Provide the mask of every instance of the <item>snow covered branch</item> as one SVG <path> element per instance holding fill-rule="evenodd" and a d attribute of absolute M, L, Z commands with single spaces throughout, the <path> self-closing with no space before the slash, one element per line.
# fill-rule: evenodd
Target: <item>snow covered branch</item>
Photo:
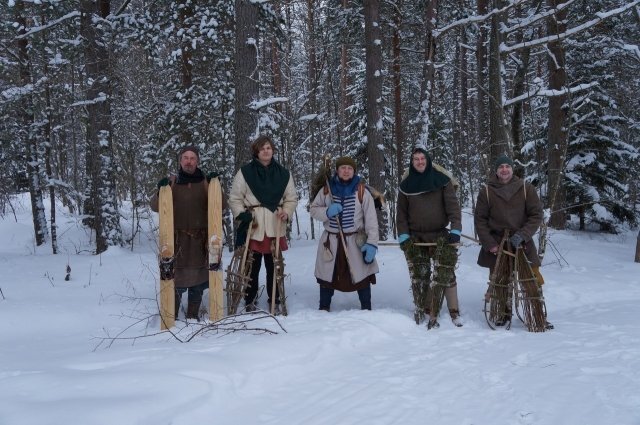
<path fill-rule="evenodd" d="M 529 26 L 534 23 L 542 19 L 546 18 L 567 8 L 576 1 L 574 0 L 568 0 L 568 1 L 559 5 L 555 8 L 532 16 L 524 19 L 515 25 L 510 27 L 506 27 L 501 30 L 502 33 L 507 34 Z"/>
<path fill-rule="evenodd" d="M 251 102 L 248 107 L 253 110 L 258 110 L 269 105 L 277 103 L 283 103 L 288 101 L 290 99 L 287 97 L 272 97 L 274 98 L 270 98 L 258 101 Z"/>
<path fill-rule="evenodd" d="M 51 28 L 57 25 L 66 20 L 80 16 L 80 11 L 73 11 L 57 19 L 51 21 L 44 25 L 31 28 L 30 30 L 14 38 L 23 39 L 28 37 L 34 34 Z"/>
<path fill-rule="evenodd" d="M 607 12 L 600 12 L 596 13 L 596 18 L 586 22 L 576 27 L 570 29 L 563 33 L 523 42 L 510 46 L 502 43 L 500 47 L 500 53 L 508 53 L 529 47 L 533 47 L 543 45 L 551 42 L 563 40 L 577 34 L 598 24 L 607 18 L 621 14 L 633 7 L 640 4 L 640 0 L 635 0 L 625 5 Z"/>
<path fill-rule="evenodd" d="M 576 92 L 589 89 L 590 88 L 598 85 L 598 83 L 596 82 L 585 84 L 581 84 L 577 86 L 571 87 L 567 87 L 560 90 L 553 90 L 543 89 L 537 90 L 533 92 L 528 92 L 521 95 L 512 99 L 505 101 L 504 105 L 505 107 L 513 104 L 518 103 L 530 98 L 537 97 L 552 97 L 575 93 Z"/>
<path fill-rule="evenodd" d="M 435 29 L 433 32 L 433 37 L 437 39 L 445 33 L 459 26 L 466 25 L 472 23 L 484 22 L 496 14 L 501 14 L 518 5 L 525 2 L 525 0 L 517 0 L 506 6 L 501 9 L 494 9 L 484 15 L 477 15 L 455 21 L 439 29 Z"/>

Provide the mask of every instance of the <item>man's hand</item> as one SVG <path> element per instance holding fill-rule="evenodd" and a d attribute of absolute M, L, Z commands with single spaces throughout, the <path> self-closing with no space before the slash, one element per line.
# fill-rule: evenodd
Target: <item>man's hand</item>
<path fill-rule="evenodd" d="M 401 249 L 406 252 L 413 244 L 408 234 L 400 234 L 398 237 L 398 241 Z"/>
<path fill-rule="evenodd" d="M 511 245 L 514 249 L 517 249 L 524 242 L 524 238 L 518 233 L 515 233 L 510 237 L 509 241 Z"/>
<path fill-rule="evenodd" d="M 169 179 L 166 177 L 165 177 L 160 180 L 159 180 L 157 184 L 157 188 L 160 189 L 161 187 L 169 185 Z"/>
<path fill-rule="evenodd" d="M 343 209 L 342 205 L 334 202 L 327 209 L 326 213 L 328 218 L 332 218 L 337 215 L 341 213 Z"/>
<path fill-rule="evenodd" d="M 280 208 L 276 211 L 276 216 L 281 220 L 283 221 L 287 221 L 289 216 L 288 216 L 287 212 Z"/>
<path fill-rule="evenodd" d="M 249 211 L 243 211 L 243 212 L 239 214 L 236 218 L 240 223 L 242 225 L 248 225 L 248 224 L 253 218 L 252 213 Z"/>
<path fill-rule="evenodd" d="M 206 176 L 207 183 L 208 182 L 213 178 L 219 177 L 221 174 L 219 172 L 215 171 L 210 171 Z"/>
<path fill-rule="evenodd" d="M 361 247 L 361 250 L 363 254 L 363 259 L 366 264 L 370 264 L 374 261 L 377 250 L 377 249 L 378 248 L 373 245 L 367 243 Z"/>

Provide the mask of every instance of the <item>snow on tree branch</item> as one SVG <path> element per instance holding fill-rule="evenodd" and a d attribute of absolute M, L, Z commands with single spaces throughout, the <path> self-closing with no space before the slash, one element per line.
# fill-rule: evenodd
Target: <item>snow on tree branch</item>
<path fill-rule="evenodd" d="M 532 16 L 522 20 L 515 25 L 508 27 L 502 28 L 501 31 L 502 33 L 507 34 L 516 31 L 520 29 L 525 28 L 538 21 L 546 18 L 567 8 L 576 1 L 574 0 L 568 0 L 567 2 L 560 4 L 555 8 L 549 10 Z"/>
<path fill-rule="evenodd" d="M 34 27 L 25 33 L 15 37 L 17 39 L 23 39 L 41 31 L 49 29 L 57 25 L 66 20 L 80 16 L 80 11 L 73 11 L 57 19 L 53 20 L 49 22 L 45 25 Z"/>
<path fill-rule="evenodd" d="M 560 90 L 556 90 L 540 89 L 533 92 L 525 93 L 519 96 L 509 100 L 505 101 L 504 105 L 505 107 L 525 100 L 534 97 L 552 97 L 564 95 L 574 93 L 580 91 L 585 90 L 598 85 L 598 82 L 590 82 L 592 83 L 582 84 L 570 88 L 568 87 L 564 88 Z"/>
<path fill-rule="evenodd" d="M 508 53 L 525 48 L 543 45 L 551 42 L 563 40 L 592 27 L 598 24 L 607 18 L 615 16 L 623 13 L 627 10 L 639 4 L 640 4 L 640 0 L 634 0 L 633 2 L 616 9 L 606 12 L 600 12 L 596 13 L 597 17 L 578 26 L 570 29 L 563 33 L 523 42 L 508 47 L 505 43 L 501 43 L 500 50 L 501 53 Z"/>
<path fill-rule="evenodd" d="M 249 105 L 249 108 L 254 110 L 258 110 L 269 105 L 277 103 L 282 103 L 286 102 L 290 99 L 286 97 L 272 97 L 274 98 L 270 98 L 258 101 L 251 102 Z"/>
<path fill-rule="evenodd" d="M 486 21 L 494 15 L 503 13 L 507 11 L 511 8 L 525 2 L 525 0 L 517 0 L 506 6 L 501 9 L 494 9 L 484 15 L 479 15 L 471 16 L 467 18 L 455 21 L 439 29 L 435 29 L 432 33 L 434 38 L 438 38 L 448 31 L 457 27 L 471 23 L 476 23 Z"/>

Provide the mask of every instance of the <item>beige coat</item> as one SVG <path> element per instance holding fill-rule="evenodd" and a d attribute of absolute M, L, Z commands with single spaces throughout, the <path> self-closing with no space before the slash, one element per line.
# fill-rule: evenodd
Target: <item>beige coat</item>
<path fill-rule="evenodd" d="M 252 229 L 250 238 L 257 241 L 262 241 L 266 235 L 268 237 L 276 237 L 276 227 L 278 219 L 275 214 L 267 208 L 261 206 L 259 201 L 252 192 L 245 180 L 241 170 L 236 173 L 233 181 L 231 191 L 228 198 L 228 203 L 234 217 L 236 217 L 241 213 L 247 209 L 251 210 L 254 218 L 254 224 Z M 290 175 L 280 206 L 287 214 L 291 220 L 298 204 L 298 196 L 294 184 L 293 179 Z M 282 225 L 278 236 L 282 237 L 286 235 L 286 226 Z"/>
<path fill-rule="evenodd" d="M 361 204 L 356 191 L 354 226 L 350 228 L 343 228 L 344 233 L 350 234 L 345 236 L 348 257 L 353 275 L 354 282 L 359 282 L 373 274 L 378 273 L 379 269 L 376 259 L 370 264 L 365 263 L 360 249 L 357 245 L 355 232 L 359 229 L 364 229 L 367 236 L 367 243 L 377 247 L 379 239 L 378 222 L 373 198 L 368 190 L 364 190 L 363 199 Z M 330 194 L 320 190 L 310 206 L 310 213 L 313 218 L 323 223 L 325 228 L 318 245 L 315 268 L 315 277 L 327 282 L 332 282 L 336 255 L 338 246 L 338 235 L 330 233 L 329 220 L 326 213 L 328 207 L 332 202 Z M 330 250 L 331 254 L 325 253 L 327 239 L 329 239 Z"/>

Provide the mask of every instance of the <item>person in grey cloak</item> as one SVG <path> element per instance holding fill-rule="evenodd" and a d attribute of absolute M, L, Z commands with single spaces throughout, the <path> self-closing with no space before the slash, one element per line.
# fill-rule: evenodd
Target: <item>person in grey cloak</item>
<path fill-rule="evenodd" d="M 336 160 L 336 172 L 324 187 L 318 193 L 311 204 L 310 213 L 313 218 L 323 223 L 324 231 L 319 242 L 315 266 L 315 276 L 319 285 L 320 295 L 319 310 L 330 311 L 331 300 L 335 290 L 346 292 L 358 291 L 361 309 L 371 311 L 371 285 L 376 283 L 375 275 L 379 270 L 375 257 L 379 238 L 377 217 L 373 198 L 356 172 L 356 163 L 351 157 L 341 157 Z"/>

